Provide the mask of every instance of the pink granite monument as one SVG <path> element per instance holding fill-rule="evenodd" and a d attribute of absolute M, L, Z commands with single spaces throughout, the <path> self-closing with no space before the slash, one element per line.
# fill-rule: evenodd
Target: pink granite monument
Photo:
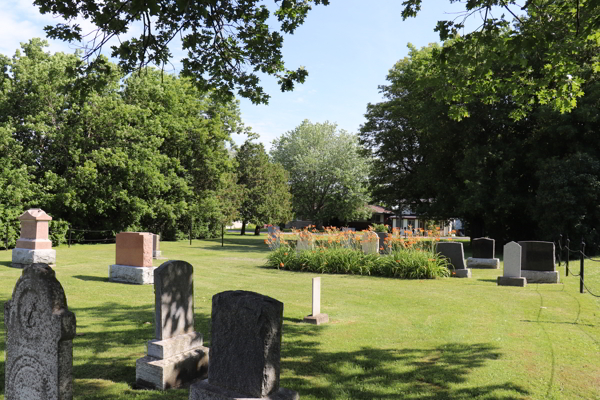
<path fill-rule="evenodd" d="M 56 251 L 52 249 L 52 242 L 48 239 L 49 227 L 49 222 L 53 219 L 41 209 L 29 209 L 20 216 L 21 226 L 21 230 L 20 239 L 16 241 L 16 245 L 12 252 L 12 266 L 18 268 L 23 268 L 34 263 L 55 264 L 56 260 Z"/>
<path fill-rule="evenodd" d="M 116 263 L 109 267 L 109 281 L 139 284 L 153 284 L 153 274 L 154 268 L 152 264 L 153 242 L 153 234 L 145 232 L 122 232 L 116 235 Z"/>

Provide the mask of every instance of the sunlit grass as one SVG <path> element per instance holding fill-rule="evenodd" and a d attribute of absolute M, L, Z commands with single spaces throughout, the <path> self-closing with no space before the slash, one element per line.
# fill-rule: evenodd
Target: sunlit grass
<path fill-rule="evenodd" d="M 221 291 L 235 289 L 253 290 L 275 298 L 285 303 L 281 385 L 298 391 L 302 399 L 439 399 L 597 399 L 600 389 L 600 302 L 589 294 L 579 294 L 578 277 L 564 277 L 564 268 L 560 269 L 561 285 L 530 284 L 526 288 L 498 287 L 495 280 L 502 270 L 474 270 L 472 279 L 404 280 L 364 276 L 322 275 L 322 311 L 330 316 L 330 324 L 315 326 L 301 322 L 311 309 L 311 278 L 316 274 L 269 269 L 264 267 L 269 250 L 263 242 L 263 236 L 226 235 L 224 248 L 218 240 L 160 243 L 164 257 L 189 261 L 194 267 L 194 289 L 196 329 L 204 334 L 206 344 L 210 346 L 211 297 Z M 146 353 L 146 341 L 153 338 L 154 287 L 108 283 L 108 266 L 115 261 L 114 244 L 63 246 L 58 248 L 56 273 L 66 292 L 69 308 L 77 315 L 78 335 L 74 340 L 75 399 L 188 399 L 188 390 L 161 392 L 134 390 L 135 360 Z M 11 251 L 0 251 L 0 302 L 8 300 L 21 271 L 9 267 Z M 585 266 L 590 288 L 600 292 L 600 265 L 589 261 Z M 4 386 L 4 342 L 0 340 L 0 386 Z M 578 272 L 578 264 L 572 261 L 571 268 Z M 154 260 L 157 266 L 165 260 Z M 4 322 L 0 326 L 4 337 Z"/>

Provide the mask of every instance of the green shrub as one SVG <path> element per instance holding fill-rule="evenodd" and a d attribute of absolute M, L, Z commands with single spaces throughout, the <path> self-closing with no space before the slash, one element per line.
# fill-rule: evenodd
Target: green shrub
<path fill-rule="evenodd" d="M 448 277 L 450 273 L 447 261 L 443 258 L 431 252 L 412 249 L 397 250 L 389 255 L 365 254 L 360 250 L 350 248 L 336 247 L 326 249 L 322 248 L 297 252 L 290 245 L 284 245 L 268 254 L 267 267 L 297 271 L 303 271 L 320 273 L 366 275 L 393 277 L 403 279 L 431 279 L 439 277 Z"/>
<path fill-rule="evenodd" d="M 52 246 L 55 247 L 61 244 L 67 243 L 67 236 L 69 228 L 69 225 L 67 221 L 59 220 L 53 220 L 49 222 L 49 238 L 52 242 Z"/>

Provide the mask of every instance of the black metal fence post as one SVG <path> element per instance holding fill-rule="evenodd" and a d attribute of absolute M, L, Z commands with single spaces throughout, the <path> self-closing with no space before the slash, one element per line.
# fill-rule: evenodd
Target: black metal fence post
<path fill-rule="evenodd" d="M 192 238 L 193 222 L 193 217 L 191 218 L 190 227 L 189 237 L 190 243 L 190 247 L 192 244 Z"/>
<path fill-rule="evenodd" d="M 69 228 L 69 232 L 68 247 L 69 249 L 71 246 L 72 236 L 72 232 L 71 228 Z"/>
<path fill-rule="evenodd" d="M 581 246 L 580 263 L 580 293 L 584 293 L 584 265 L 585 243 L 582 238 Z"/>
<path fill-rule="evenodd" d="M 567 235 L 566 244 L 566 276 L 570 275 L 569 274 L 569 268 L 570 250 L 570 240 Z"/>
<path fill-rule="evenodd" d="M 5 245 L 5 249 L 8 250 L 8 246 L 9 232 L 9 223 L 7 220 L 6 227 L 6 232 Z"/>

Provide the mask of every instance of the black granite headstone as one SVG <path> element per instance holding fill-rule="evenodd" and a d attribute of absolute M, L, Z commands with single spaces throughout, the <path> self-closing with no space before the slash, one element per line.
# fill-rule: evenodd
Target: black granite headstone
<path fill-rule="evenodd" d="M 437 252 L 448 259 L 455 269 L 465 269 L 464 252 L 462 243 L 454 242 L 438 242 L 437 245 Z"/>
<path fill-rule="evenodd" d="M 544 271 L 556 271 L 555 254 L 555 247 L 553 242 L 535 241 L 521 241 L 517 243 L 522 246 L 521 261 L 521 270 Z"/>
<path fill-rule="evenodd" d="M 478 238 L 472 240 L 472 257 L 475 258 L 487 259 L 491 259 L 495 258 L 495 240 L 488 238 Z"/>

